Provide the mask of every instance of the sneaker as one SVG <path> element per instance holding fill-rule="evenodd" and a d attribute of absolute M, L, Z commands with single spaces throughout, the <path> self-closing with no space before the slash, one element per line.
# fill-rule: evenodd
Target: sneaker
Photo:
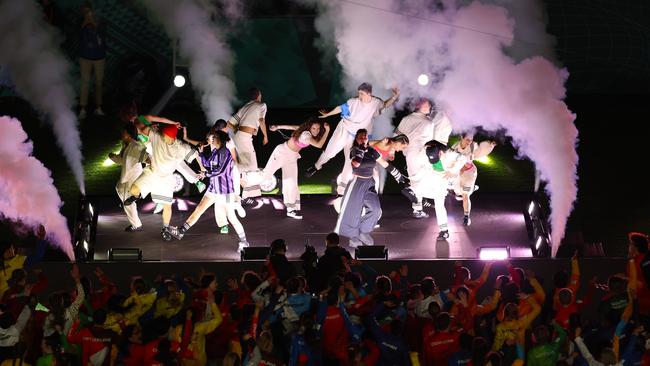
<path fill-rule="evenodd" d="M 249 247 L 250 245 L 248 241 L 244 240 L 243 240 L 238 243 L 238 252 L 240 252 L 245 248 Z"/>
<path fill-rule="evenodd" d="M 370 246 L 374 245 L 374 240 L 370 234 L 368 233 L 361 233 L 359 236 L 360 241 L 365 245 Z"/>
<path fill-rule="evenodd" d="M 444 241 L 448 239 L 449 238 L 449 234 L 448 230 L 442 230 L 444 231 L 440 231 L 437 237 L 437 241 Z"/>
<path fill-rule="evenodd" d="M 375 224 L 374 228 L 376 229 L 381 227 L 380 223 L 376 223 L 378 224 Z"/>
<path fill-rule="evenodd" d="M 307 178 L 311 178 L 318 170 L 315 166 L 311 165 L 306 171 L 304 175 Z"/>
<path fill-rule="evenodd" d="M 98 106 L 94 111 L 94 114 L 98 116 L 103 116 L 105 115 L 101 107 Z"/>
<path fill-rule="evenodd" d="M 161 233 L 162 239 L 165 241 L 171 241 L 173 238 L 171 234 L 169 232 L 169 228 L 167 227 L 163 227 Z"/>
<path fill-rule="evenodd" d="M 252 198 L 248 197 L 250 198 L 243 199 L 241 202 L 241 205 L 244 206 L 251 206 L 256 204 L 256 200 Z"/>
<path fill-rule="evenodd" d="M 139 198 L 140 197 L 131 196 L 130 197 L 126 199 L 123 203 L 124 206 L 128 206 L 132 204 L 138 200 Z"/>
<path fill-rule="evenodd" d="M 455 199 L 458 201 L 462 201 L 463 199 L 462 195 L 455 195 Z"/>
<path fill-rule="evenodd" d="M 357 238 L 351 238 L 349 241 L 349 242 L 348 246 L 352 248 L 356 248 L 360 246 L 365 245 Z"/>
<path fill-rule="evenodd" d="M 167 229 L 168 233 L 173 237 L 178 240 L 181 240 L 184 235 L 185 234 L 181 232 L 178 227 L 172 226 L 168 226 Z"/>
<path fill-rule="evenodd" d="M 290 217 L 296 219 L 302 219 L 302 215 L 300 211 L 298 210 L 290 210 L 292 211 L 287 211 L 287 217 Z"/>
<path fill-rule="evenodd" d="M 470 226 L 471 224 L 471 220 L 469 215 L 464 215 L 463 224 L 465 226 Z"/>
<path fill-rule="evenodd" d="M 202 193 L 206 188 L 207 187 L 206 184 L 201 181 L 197 181 L 195 184 L 195 185 L 197 188 L 199 193 Z"/>
<path fill-rule="evenodd" d="M 478 185 L 474 185 L 474 189 L 473 192 L 477 192 L 475 191 L 479 190 L 479 186 Z"/>
<path fill-rule="evenodd" d="M 142 226 L 136 227 L 132 226 L 134 225 L 129 225 L 123 230 L 126 232 L 139 232 L 143 231 L 143 227 Z"/>
<path fill-rule="evenodd" d="M 164 206 L 162 204 L 158 203 L 156 203 L 156 205 L 154 209 L 153 214 L 158 214 L 162 212 Z"/>
<path fill-rule="evenodd" d="M 342 201 L 343 197 L 341 196 L 339 196 L 334 200 L 333 205 L 334 208 L 338 215 L 339 213 L 340 215 Z"/>
<path fill-rule="evenodd" d="M 85 108 L 81 108 L 78 115 L 78 119 L 80 120 L 84 120 L 86 118 L 87 114 Z"/>
<path fill-rule="evenodd" d="M 428 218 L 429 216 L 427 213 L 421 210 L 414 210 L 412 214 L 412 217 L 417 219 Z"/>
<path fill-rule="evenodd" d="M 225 225 L 220 228 L 220 234 L 228 234 L 229 232 L 229 226 L 227 225 Z"/>

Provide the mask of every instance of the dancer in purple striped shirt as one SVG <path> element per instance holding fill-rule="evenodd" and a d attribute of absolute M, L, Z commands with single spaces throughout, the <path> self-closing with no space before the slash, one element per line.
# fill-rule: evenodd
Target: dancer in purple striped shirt
<path fill-rule="evenodd" d="M 228 220 L 235 230 L 239 237 L 239 251 L 249 246 L 245 234 L 244 229 L 238 218 L 233 205 L 236 199 L 236 190 L 233 173 L 234 161 L 232 156 L 226 145 L 229 140 L 227 133 L 218 130 L 208 135 L 209 149 L 207 146 L 200 154 L 201 162 L 205 171 L 205 175 L 211 179 L 207 190 L 202 199 L 194 211 L 182 226 L 178 228 L 170 227 L 169 233 L 179 241 L 189 229 L 213 203 L 215 206 L 215 215 L 218 209 L 224 211 Z"/>

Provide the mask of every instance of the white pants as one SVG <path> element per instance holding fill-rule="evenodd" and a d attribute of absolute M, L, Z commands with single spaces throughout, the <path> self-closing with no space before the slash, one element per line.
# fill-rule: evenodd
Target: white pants
<path fill-rule="evenodd" d="M 477 177 L 477 171 L 476 167 L 471 168 L 473 169 L 466 170 L 459 175 L 456 179 L 455 183 L 453 187 L 454 191 L 457 195 L 465 194 L 470 195 L 474 192 L 475 185 Z"/>
<path fill-rule="evenodd" d="M 223 227 L 229 223 L 233 225 L 234 230 L 239 234 L 244 232 L 243 226 L 237 216 L 235 211 L 236 195 L 234 194 L 218 194 L 206 193 L 205 196 L 209 198 L 214 205 L 214 209 L 215 219 L 219 227 Z"/>
<path fill-rule="evenodd" d="M 423 169 L 431 169 L 425 150 L 419 147 L 410 147 L 403 151 L 405 156 L 407 165 L 407 171 L 411 187 L 418 197 L 418 202 L 412 204 L 413 211 L 422 211 L 422 202 L 421 195 L 417 195 L 417 187 L 422 184 L 424 177 L 422 173 Z"/>
<path fill-rule="evenodd" d="M 434 171 L 429 162 L 424 149 L 407 151 L 406 149 L 407 170 L 411 186 L 419 202 L 413 205 L 413 210 L 422 210 L 422 199 L 425 198 L 433 199 L 437 222 L 440 230 L 447 230 L 448 219 L 446 209 L 444 205 L 446 196 L 448 191 L 448 179 L 444 178 L 443 173 Z"/>
<path fill-rule="evenodd" d="M 142 226 L 142 224 L 138 214 L 137 208 L 137 204 L 135 202 L 129 206 L 123 205 L 124 211 L 131 226 L 135 228 Z M 118 196 L 122 202 L 130 196 L 130 189 L 133 182 L 119 183 L 116 185 L 116 189 Z"/>
<path fill-rule="evenodd" d="M 233 138 L 237 152 L 239 162 L 238 166 L 242 173 L 245 173 L 249 171 L 254 171 L 258 169 L 258 165 L 251 134 L 242 131 L 238 131 Z M 242 198 L 257 197 L 261 196 L 261 192 L 259 184 L 257 185 L 250 185 L 244 188 L 242 194 Z"/>
<path fill-rule="evenodd" d="M 199 181 L 199 174 L 196 173 L 185 161 L 181 161 L 176 168 L 176 172 L 177 170 L 189 183 L 194 184 Z"/>
<path fill-rule="evenodd" d="M 315 164 L 315 167 L 320 170 L 324 164 L 337 155 L 342 149 L 344 152 L 344 157 L 345 161 L 342 171 L 337 178 L 337 192 L 340 196 L 344 193 L 346 185 L 352 179 L 352 168 L 350 158 L 350 153 L 355 134 L 350 132 L 344 128 L 343 123 L 339 123 L 332 134 L 327 146 Z"/>
<path fill-rule="evenodd" d="M 153 202 L 165 205 L 173 203 L 173 195 L 174 179 L 172 174 L 164 176 L 160 176 L 152 172 L 152 171 L 148 166 L 140 176 L 136 179 L 134 183 L 140 190 L 142 199 L 143 198 L 150 194 Z"/>
<path fill-rule="evenodd" d="M 297 162 L 300 157 L 299 153 L 291 150 L 286 142 L 275 148 L 263 170 L 264 179 L 270 179 L 278 169 L 282 169 L 282 190 L 284 203 L 288 211 L 301 209 L 300 204 L 300 195 L 298 183 L 298 169 Z"/>

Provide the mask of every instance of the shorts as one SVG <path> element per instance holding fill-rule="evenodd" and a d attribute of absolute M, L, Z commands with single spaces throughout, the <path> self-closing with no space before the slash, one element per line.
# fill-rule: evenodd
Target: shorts
<path fill-rule="evenodd" d="M 165 176 L 160 176 L 153 173 L 150 168 L 145 168 L 143 172 L 137 180 L 133 184 L 137 186 L 140 190 L 142 199 L 143 198 L 150 194 L 153 202 L 163 204 L 171 204 L 173 201 L 174 178 L 172 174 Z"/>

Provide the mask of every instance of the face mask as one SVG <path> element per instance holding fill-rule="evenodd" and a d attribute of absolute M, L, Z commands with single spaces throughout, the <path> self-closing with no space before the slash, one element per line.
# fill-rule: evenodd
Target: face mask
<path fill-rule="evenodd" d="M 137 140 L 141 143 L 144 144 L 148 142 L 149 140 L 148 136 L 142 134 L 138 134 L 137 136 Z"/>
<path fill-rule="evenodd" d="M 436 171 L 440 172 L 444 171 L 444 168 L 440 159 L 436 163 L 432 164 L 433 169 Z"/>

